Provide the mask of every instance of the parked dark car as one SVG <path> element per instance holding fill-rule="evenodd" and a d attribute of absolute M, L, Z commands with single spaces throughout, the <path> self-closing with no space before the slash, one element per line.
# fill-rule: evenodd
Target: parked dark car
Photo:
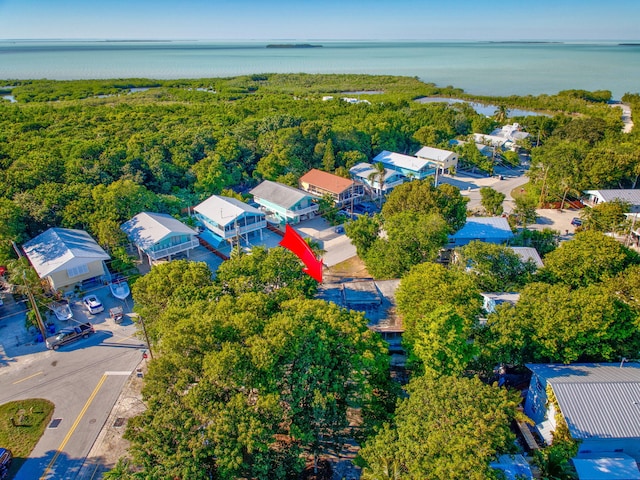
<path fill-rule="evenodd" d="M 79 324 L 72 327 L 68 327 L 61 330 L 56 334 L 46 339 L 46 347 L 49 349 L 57 350 L 59 347 L 75 341 L 81 338 L 86 338 L 95 331 L 91 323 L 82 323 L 84 324 Z"/>
<path fill-rule="evenodd" d="M 574 217 L 571 221 L 571 225 L 573 225 L 575 227 L 582 226 L 582 221 L 580 218 L 576 217 Z"/>
<path fill-rule="evenodd" d="M 4 448 L 0 448 L 0 480 L 2 480 L 6 478 L 13 459 L 12 452 L 9 450 Z"/>

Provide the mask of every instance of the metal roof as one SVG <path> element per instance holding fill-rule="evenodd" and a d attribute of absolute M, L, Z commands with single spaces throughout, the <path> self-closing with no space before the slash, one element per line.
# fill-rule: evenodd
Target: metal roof
<path fill-rule="evenodd" d="M 568 425 L 572 438 L 583 439 L 602 438 L 606 439 L 619 438 L 640 438 L 640 363 L 606 364 L 596 364 L 544 365 L 535 364 L 527 366 L 533 373 L 546 380 L 551 386 L 555 394 L 562 413 Z"/>
<path fill-rule="evenodd" d="M 455 152 L 442 149 L 431 147 L 423 147 L 414 155 L 417 157 L 440 162 L 443 162 Z"/>
<path fill-rule="evenodd" d="M 351 175 L 364 179 L 368 181 L 371 174 L 377 174 L 377 170 L 372 166 L 374 165 L 364 162 L 362 162 L 352 167 L 349 171 Z M 406 178 L 403 174 L 397 171 L 392 170 L 385 168 L 385 172 L 384 179 L 386 181 L 391 178 L 395 176 Z M 375 181 L 377 182 L 377 176 Z"/>
<path fill-rule="evenodd" d="M 535 248 L 531 247 L 509 247 L 520 257 L 523 262 L 527 262 L 528 260 L 532 260 L 538 268 L 544 267 L 543 262 L 539 254 Z"/>
<path fill-rule="evenodd" d="M 90 263 L 97 260 L 110 260 L 109 256 L 88 233 L 82 230 L 59 228 L 51 228 L 23 245 L 24 252 L 41 279 L 42 278 L 56 272 L 73 268 Z"/>
<path fill-rule="evenodd" d="M 433 162 L 424 159 L 398 153 L 391 152 L 384 150 L 372 160 L 372 163 L 380 162 L 384 164 L 394 166 L 398 168 L 415 171 L 417 172 L 429 165 L 433 165 Z"/>
<path fill-rule="evenodd" d="M 241 201 L 231 197 L 213 195 L 193 208 L 195 211 L 212 220 L 221 226 L 225 226 L 233 222 L 244 213 L 265 216 L 261 211 Z"/>
<path fill-rule="evenodd" d="M 285 185 L 281 183 L 265 180 L 250 191 L 251 194 L 258 198 L 271 202 L 271 203 L 288 209 L 294 206 L 305 198 L 317 198 L 302 190 Z"/>
<path fill-rule="evenodd" d="M 186 225 L 168 214 L 158 213 L 142 212 L 123 224 L 121 228 L 134 243 L 141 248 L 147 248 L 156 244 L 170 236 L 183 235 L 196 235 L 196 232 Z"/>
<path fill-rule="evenodd" d="M 513 237 L 513 234 L 506 218 L 500 217 L 469 217 L 462 229 L 449 237 L 457 240 L 466 239 L 497 238 L 509 239 Z"/>
<path fill-rule="evenodd" d="M 640 189 L 610 189 L 606 190 L 588 190 L 584 192 L 587 194 L 597 196 L 604 202 L 609 202 L 617 200 L 630 203 L 632 205 L 640 205 Z"/>

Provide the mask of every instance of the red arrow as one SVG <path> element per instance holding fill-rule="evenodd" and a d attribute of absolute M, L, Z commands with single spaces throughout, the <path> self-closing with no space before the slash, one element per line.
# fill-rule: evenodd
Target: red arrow
<path fill-rule="evenodd" d="M 322 283 L 322 261 L 316 257 L 311 248 L 299 234 L 299 233 L 287 224 L 285 230 L 285 234 L 279 245 L 288 249 L 296 255 L 306 266 L 303 270 L 306 274 L 310 276 L 320 283 Z"/>

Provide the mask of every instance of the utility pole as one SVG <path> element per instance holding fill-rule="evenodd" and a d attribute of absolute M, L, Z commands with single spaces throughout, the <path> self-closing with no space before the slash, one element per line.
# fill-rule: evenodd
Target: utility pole
<path fill-rule="evenodd" d="M 41 333 L 43 340 L 47 337 L 47 333 L 37 303 L 29 285 L 26 278 L 26 271 L 23 271 L 23 280 L 26 291 L 36 318 L 36 322 Z M 12 241 L 12 245 L 19 259 L 23 258 L 24 255 L 18 246 L 15 241 Z"/>
<path fill-rule="evenodd" d="M 27 294 L 29 299 L 37 321 L 38 327 L 42 335 L 43 340 L 47 337 L 47 333 L 37 304 L 34 296 L 30 288 L 27 284 L 26 279 L 26 271 L 23 275 L 23 279 L 25 283 L 25 287 L 27 291 Z"/>
<path fill-rule="evenodd" d="M 150 358 L 153 360 L 153 355 L 151 347 L 143 318 L 140 314 L 134 313 L 130 315 L 134 316 L 139 319 L 143 332 L 149 353 Z"/>

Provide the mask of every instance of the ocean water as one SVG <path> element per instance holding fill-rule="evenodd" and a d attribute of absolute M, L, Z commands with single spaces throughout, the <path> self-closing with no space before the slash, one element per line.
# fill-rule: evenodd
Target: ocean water
<path fill-rule="evenodd" d="M 554 93 L 566 89 L 610 90 L 617 100 L 626 92 L 640 92 L 640 45 L 624 46 L 616 43 L 516 43 L 464 42 L 353 42 L 319 41 L 310 42 L 323 48 L 266 48 L 267 42 L 156 41 L 152 42 L 87 41 L 0 41 L 0 80 L 44 78 L 62 80 L 83 79 L 128 78 L 132 77 L 161 79 L 225 77 L 257 73 L 348 73 L 385 74 L 409 76 L 441 86 L 452 85 L 473 94 L 497 96 Z"/>

